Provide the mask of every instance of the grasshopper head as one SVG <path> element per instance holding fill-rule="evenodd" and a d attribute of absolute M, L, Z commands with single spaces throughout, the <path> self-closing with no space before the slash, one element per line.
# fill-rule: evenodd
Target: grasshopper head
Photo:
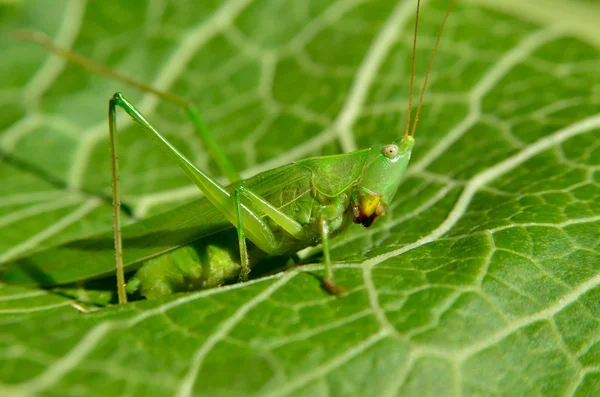
<path fill-rule="evenodd" d="M 372 147 L 366 162 L 362 178 L 355 191 L 353 202 L 354 223 L 359 223 L 366 227 L 370 226 L 380 215 L 384 215 L 387 207 L 395 195 L 401 182 L 402 177 L 408 165 L 414 144 L 414 138 L 410 136 L 405 136 L 392 144 Z"/>
<path fill-rule="evenodd" d="M 352 205 L 355 223 L 359 223 L 366 227 L 370 226 L 380 215 L 384 215 L 387 206 L 395 195 L 401 182 L 402 177 L 408 165 L 414 144 L 414 136 L 428 80 L 443 30 L 453 4 L 454 0 L 450 0 L 430 60 L 423 84 L 419 101 L 413 123 L 410 130 L 415 62 L 418 23 L 415 27 L 412 54 L 411 74 L 407 118 L 405 127 L 404 136 L 393 144 L 371 148 L 366 161 L 361 180 L 354 190 L 352 197 Z M 417 0 L 417 22 L 419 13 L 420 0 Z"/>

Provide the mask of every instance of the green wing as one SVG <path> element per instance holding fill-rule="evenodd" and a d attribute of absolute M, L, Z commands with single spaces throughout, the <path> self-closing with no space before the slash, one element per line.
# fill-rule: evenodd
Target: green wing
<path fill-rule="evenodd" d="M 313 186 L 322 194 L 328 197 L 334 197 L 345 191 L 359 180 L 362 174 L 370 149 L 366 149 L 351 153 L 303 160 L 297 163 L 311 170 Z"/>

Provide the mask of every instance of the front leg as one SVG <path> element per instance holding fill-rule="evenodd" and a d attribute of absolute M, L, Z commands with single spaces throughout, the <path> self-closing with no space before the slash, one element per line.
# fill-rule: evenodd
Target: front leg
<path fill-rule="evenodd" d="M 250 270 L 250 262 L 247 248 L 246 239 L 244 231 L 243 216 L 241 200 L 240 193 L 240 189 L 236 189 L 234 193 L 234 201 L 235 211 L 237 219 L 237 224 L 236 226 L 239 245 L 240 255 L 240 262 L 241 270 L 239 276 L 239 281 L 243 282 L 247 281 L 249 276 Z"/>
<path fill-rule="evenodd" d="M 238 237 L 240 253 L 240 263 L 242 268 L 239 278 L 240 282 L 247 281 L 250 271 L 250 263 L 246 243 L 244 220 L 244 208 L 241 201 L 242 196 L 257 207 L 276 223 L 293 236 L 298 239 L 302 239 L 304 232 L 302 226 L 295 220 L 280 210 L 275 207 L 263 198 L 259 196 L 247 189 L 242 185 L 237 188 L 234 192 L 234 204 L 237 221 L 236 225 Z M 270 253 L 277 249 L 278 243 L 274 239 L 273 233 L 269 233 L 267 238 L 262 241 L 252 241 L 256 244 L 261 244 L 262 247 L 269 247 L 271 251 L 265 251 Z M 269 227 L 262 219 L 258 219 L 263 229 L 269 230 Z"/>
<path fill-rule="evenodd" d="M 342 295 L 347 292 L 345 288 L 334 283 L 333 278 L 333 269 L 331 264 L 330 255 L 329 239 L 330 227 L 329 222 L 324 214 L 321 214 L 319 221 L 319 226 L 321 237 L 325 268 L 326 273 L 325 278 L 322 283 L 323 288 L 331 294 L 334 295 Z"/>

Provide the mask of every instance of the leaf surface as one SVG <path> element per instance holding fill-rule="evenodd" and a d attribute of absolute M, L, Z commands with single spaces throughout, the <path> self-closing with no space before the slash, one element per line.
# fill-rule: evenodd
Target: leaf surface
<path fill-rule="evenodd" d="M 389 213 L 368 230 L 358 226 L 332 243 L 337 281 L 350 291 L 342 299 L 327 296 L 314 276 L 322 274 L 318 249 L 307 253 L 314 264 L 227 287 L 79 313 L 71 307 L 73 293 L 79 300 L 110 300 L 88 286 L 55 292 L 6 284 L 0 286 L 0 395 L 31 396 L 175 395 L 322 396 L 336 395 L 430 396 L 587 396 L 600 394 L 600 112 L 600 55 L 599 8 L 593 1 L 459 0 L 449 19 L 433 69 L 419 125 L 412 164 Z M 123 90 L 161 132 L 197 164 L 215 176 L 218 172 L 180 109 L 54 58 L 33 43 L 16 42 L 8 32 L 18 28 L 39 29 L 64 46 L 140 80 L 191 99 L 230 158 L 245 177 L 310 156 L 340 153 L 397 139 L 406 111 L 415 2 L 350 0 L 330 1 L 239 0 L 190 2 L 104 2 L 27 0 L 0 3 L 2 63 L 0 114 L 0 262 L 5 263 L 60 245 L 111 234 L 110 182 L 106 120 L 107 101 L 114 92 Z M 199 192 L 170 160 L 126 118 L 118 114 L 123 198 L 133 218 L 168 217 L 170 210 L 199 198 Z M 422 4 L 416 83 L 420 87 L 447 2 L 431 0 Z"/>

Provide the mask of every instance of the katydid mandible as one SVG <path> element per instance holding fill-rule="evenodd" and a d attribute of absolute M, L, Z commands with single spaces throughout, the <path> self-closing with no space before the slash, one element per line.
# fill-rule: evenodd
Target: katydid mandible
<path fill-rule="evenodd" d="M 120 303 L 127 303 L 127 293 L 139 292 L 144 296 L 150 298 L 177 292 L 216 286 L 237 277 L 241 281 L 247 280 L 252 266 L 266 256 L 290 255 L 305 247 L 322 244 L 325 273 L 323 287 L 332 294 L 342 294 L 345 288 L 335 284 L 329 250 L 329 241 L 343 231 L 353 222 L 368 227 L 380 216 L 384 215 L 387 207 L 395 196 L 409 162 L 414 144 L 414 136 L 429 76 L 444 27 L 454 0 L 450 1 L 430 59 L 415 116 L 411 124 L 413 86 L 420 0 L 417 1 L 412 54 L 409 100 L 404 134 L 395 142 L 345 154 L 307 159 L 267 171 L 246 180 L 240 180 L 237 173 L 208 131 L 195 108 L 185 99 L 140 83 L 69 51 L 57 47 L 46 37 L 38 33 L 26 33 L 24 38 L 42 43 L 50 51 L 95 72 L 107 75 L 134 87 L 157 95 L 163 99 L 183 107 L 214 158 L 220 170 L 232 183 L 225 187 L 196 167 L 157 131 L 123 94 L 117 93 L 110 99 L 108 116 L 111 163 L 114 238 L 118 299 Z M 173 255 L 166 261 L 158 258 L 143 265 L 126 284 L 124 271 L 122 243 L 116 112 L 118 107 L 123 109 L 183 171 L 202 192 L 215 209 L 225 217 L 236 229 L 221 231 L 194 244 L 204 252 L 199 264 L 185 264 L 186 254 L 181 248 L 163 255 Z"/>

